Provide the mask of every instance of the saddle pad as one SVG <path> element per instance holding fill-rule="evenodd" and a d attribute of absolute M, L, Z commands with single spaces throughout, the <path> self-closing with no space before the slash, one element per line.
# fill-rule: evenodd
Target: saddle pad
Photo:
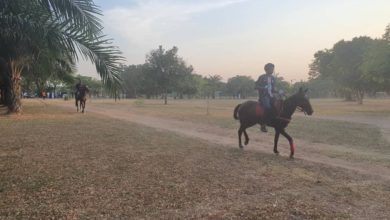
<path fill-rule="evenodd" d="M 264 115 L 264 108 L 259 104 L 261 103 L 257 103 L 256 106 L 256 116 L 261 117 L 265 116 Z"/>

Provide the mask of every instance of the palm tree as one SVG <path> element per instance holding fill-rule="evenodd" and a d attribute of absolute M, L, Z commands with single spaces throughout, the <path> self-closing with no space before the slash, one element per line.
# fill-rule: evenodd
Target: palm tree
<path fill-rule="evenodd" d="M 211 94 L 212 99 L 215 99 L 215 94 L 222 85 L 222 77 L 219 75 L 208 75 L 210 76 L 205 78 L 207 83 L 206 84 L 206 88 L 208 95 L 207 93 L 208 98 Z"/>
<path fill-rule="evenodd" d="M 78 60 L 80 55 L 94 63 L 97 71 L 101 77 L 103 82 L 109 90 L 115 93 L 120 85 L 119 70 L 119 64 L 123 59 L 118 49 L 112 45 L 110 40 L 103 35 L 101 21 L 97 16 L 101 15 L 100 9 L 90 0 L 0 0 L 0 74 L 6 81 L 7 92 L 5 100 L 10 112 L 21 112 L 20 92 L 20 81 L 23 73 L 36 69 L 42 69 L 49 72 L 61 66 L 63 70 L 71 71 L 73 63 Z"/>

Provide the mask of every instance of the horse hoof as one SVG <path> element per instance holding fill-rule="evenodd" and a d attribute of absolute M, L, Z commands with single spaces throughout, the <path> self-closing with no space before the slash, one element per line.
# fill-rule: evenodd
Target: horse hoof
<path fill-rule="evenodd" d="M 246 143 L 243 144 L 248 145 L 249 141 L 250 140 L 244 142 Z"/>
<path fill-rule="evenodd" d="M 274 150 L 275 155 L 276 154 L 279 154 L 279 151 L 278 150 Z"/>
<path fill-rule="evenodd" d="M 294 155 L 292 153 L 289 158 L 292 160 L 294 159 Z"/>
<path fill-rule="evenodd" d="M 241 145 L 238 147 L 241 149 L 243 149 L 243 146 Z"/>

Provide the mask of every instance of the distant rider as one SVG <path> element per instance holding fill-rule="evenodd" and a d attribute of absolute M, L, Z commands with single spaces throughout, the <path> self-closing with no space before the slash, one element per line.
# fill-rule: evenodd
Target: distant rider
<path fill-rule="evenodd" d="M 77 79 L 80 81 L 76 84 L 75 89 L 76 87 L 75 95 L 76 100 L 77 98 L 78 97 L 80 93 L 80 89 L 82 84 L 81 83 L 81 79 Z"/>

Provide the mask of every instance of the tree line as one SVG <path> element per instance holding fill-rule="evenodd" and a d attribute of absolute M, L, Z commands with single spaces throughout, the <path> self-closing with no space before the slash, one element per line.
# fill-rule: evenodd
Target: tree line
<path fill-rule="evenodd" d="M 390 92 L 390 25 L 388 25 L 382 37 L 378 39 L 373 39 L 369 37 L 356 37 L 349 41 L 342 40 L 338 42 L 330 49 L 321 50 L 315 53 L 313 62 L 309 65 L 310 69 L 309 73 L 310 79 L 307 84 L 312 86 L 314 90 L 321 90 L 326 94 L 332 93 L 342 95 L 348 100 L 356 100 L 359 104 L 363 104 L 363 99 L 366 94 L 374 94 L 377 92 Z"/>
<path fill-rule="evenodd" d="M 128 98 L 134 98 L 140 97 L 151 98 L 163 98 L 166 105 L 168 94 L 177 99 L 188 98 L 209 98 L 213 99 L 219 96 L 238 98 L 245 98 L 258 95 L 254 88 L 255 80 L 249 76 L 239 75 L 228 79 L 227 82 L 223 82 L 221 75 L 210 74 L 206 77 L 195 73 L 193 67 L 185 62 L 178 54 L 178 48 L 174 47 L 168 50 L 165 49 L 161 46 L 146 55 L 145 64 L 122 66 L 121 74 L 123 90 Z M 281 77 L 276 77 L 277 81 L 278 87 L 285 90 L 289 90 L 289 84 Z"/>

